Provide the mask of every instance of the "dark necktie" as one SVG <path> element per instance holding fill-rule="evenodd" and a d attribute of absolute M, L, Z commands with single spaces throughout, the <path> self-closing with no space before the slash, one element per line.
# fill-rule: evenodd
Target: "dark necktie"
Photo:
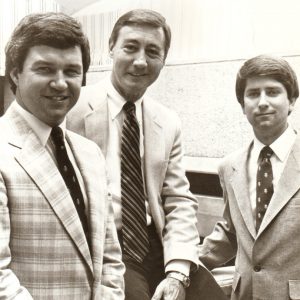
<path fill-rule="evenodd" d="M 260 152 L 258 169 L 257 171 L 256 202 L 256 230 L 258 231 L 261 224 L 264 216 L 269 204 L 271 198 L 273 194 L 273 176 L 272 165 L 270 159 L 273 153 L 272 149 L 268 146 L 265 146 Z"/>
<path fill-rule="evenodd" d="M 121 144 L 121 190 L 122 212 L 122 224 L 123 246 L 124 255 L 125 253 L 137 261 L 142 262 L 149 250 L 149 245 L 147 229 L 146 214 L 144 188 L 141 165 L 140 146 L 140 131 L 135 112 L 135 104 L 127 101 L 123 108 L 125 115 L 122 131 Z"/>
<path fill-rule="evenodd" d="M 68 157 L 65 145 L 62 129 L 59 127 L 53 127 L 51 132 L 51 136 L 55 146 L 56 154 L 56 158 L 59 170 L 63 178 L 73 200 L 75 206 L 83 227 L 88 242 L 89 244 L 89 236 L 88 223 L 87 218 L 85 212 L 85 206 L 83 197 L 81 189 L 78 181 L 76 175 L 75 171 Z"/>

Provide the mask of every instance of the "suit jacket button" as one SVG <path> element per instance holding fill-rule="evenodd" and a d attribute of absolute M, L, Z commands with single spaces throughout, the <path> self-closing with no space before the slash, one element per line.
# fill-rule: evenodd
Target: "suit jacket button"
<path fill-rule="evenodd" d="M 261 271 L 261 266 L 260 265 L 256 265 L 255 267 L 254 265 L 254 271 L 257 272 Z"/>

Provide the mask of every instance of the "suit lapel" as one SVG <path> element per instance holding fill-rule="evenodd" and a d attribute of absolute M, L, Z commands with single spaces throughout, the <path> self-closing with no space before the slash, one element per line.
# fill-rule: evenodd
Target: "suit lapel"
<path fill-rule="evenodd" d="M 253 218 L 251 205 L 250 203 L 249 190 L 248 171 L 247 173 L 248 166 L 248 162 L 250 147 L 253 145 L 251 144 L 243 150 L 236 158 L 233 164 L 233 171 L 232 176 L 230 179 L 232 183 L 233 190 L 235 194 L 235 198 L 236 200 L 242 216 L 249 231 L 254 239 L 256 235 L 256 231 Z"/>
<path fill-rule="evenodd" d="M 85 259 L 92 272 L 92 263 L 91 258 L 83 229 L 75 207 L 65 184 L 52 158 L 46 149 L 41 144 L 37 136 L 19 114 L 12 108 L 6 113 L 6 117 L 11 121 L 10 126 L 14 134 L 9 136 L 9 142 L 11 145 L 21 149 L 15 153 L 15 159 L 26 172 L 41 191 L 57 216 Z"/>
<path fill-rule="evenodd" d="M 91 157 L 91 151 L 86 147 L 82 147 L 81 142 L 70 138 L 70 131 L 66 137 L 74 155 L 77 165 L 79 169 L 85 185 L 85 189 L 86 193 L 89 203 L 90 233 L 92 249 L 93 259 L 94 263 L 100 256 L 100 254 L 103 249 L 101 249 L 105 231 L 103 219 L 104 219 L 106 200 L 102 198 L 107 195 L 106 185 L 106 173 L 104 164 L 102 165 L 97 165 L 97 168 L 95 168 L 93 157 Z M 84 160 L 85 157 L 90 157 L 90 160 Z"/>
<path fill-rule="evenodd" d="M 264 217 L 258 233 L 259 236 L 277 215 L 290 200 L 293 196 L 299 189 L 300 183 L 300 137 L 298 137 L 291 151 L 285 167 L 282 174 L 280 178 L 276 189 L 272 199 Z"/>
<path fill-rule="evenodd" d="M 163 224 L 161 223 L 162 217 L 160 216 L 161 212 L 153 211 L 157 205 L 151 205 L 151 199 L 157 199 L 157 192 L 162 188 L 160 187 L 156 186 L 164 181 L 161 179 L 161 175 L 163 164 L 166 163 L 165 152 L 165 139 L 163 135 L 163 129 L 158 116 L 157 111 L 149 98 L 145 97 L 142 108 L 143 112 L 143 120 L 144 142 L 144 158 L 145 184 L 149 201 L 150 206 L 152 210 L 152 216 L 155 220 L 156 226 L 162 226 L 159 228 L 163 228 Z"/>
<path fill-rule="evenodd" d="M 108 112 L 107 93 L 102 92 L 100 95 L 100 102 L 99 97 L 92 99 L 89 104 L 92 110 L 90 113 L 85 116 L 85 123 L 86 137 L 92 140 L 97 143 L 100 147 L 105 157 L 106 157 L 107 150 L 109 123 Z"/>

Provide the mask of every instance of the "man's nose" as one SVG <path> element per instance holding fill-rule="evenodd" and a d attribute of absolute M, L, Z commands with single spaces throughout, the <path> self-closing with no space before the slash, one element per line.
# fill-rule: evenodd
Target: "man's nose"
<path fill-rule="evenodd" d="M 63 73 L 62 72 L 58 72 L 55 77 L 50 83 L 50 86 L 55 89 L 58 90 L 65 90 L 68 86 L 66 79 Z"/>
<path fill-rule="evenodd" d="M 267 95 L 266 96 L 265 92 L 261 92 L 260 96 L 259 97 L 259 106 L 262 107 L 268 106 Z"/>
<path fill-rule="evenodd" d="M 144 50 L 142 50 L 138 52 L 134 60 L 134 63 L 133 64 L 138 67 L 146 67 L 147 65 L 147 60 L 146 55 Z"/>

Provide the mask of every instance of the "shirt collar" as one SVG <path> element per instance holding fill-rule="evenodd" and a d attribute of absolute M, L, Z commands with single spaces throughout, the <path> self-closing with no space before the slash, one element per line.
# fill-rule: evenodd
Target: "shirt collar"
<path fill-rule="evenodd" d="M 110 80 L 109 79 L 107 91 L 108 97 L 109 98 L 108 105 L 110 113 L 112 120 L 114 120 L 119 114 L 122 110 L 123 107 L 126 102 L 126 101 L 118 92 L 114 87 Z M 141 111 L 142 101 L 143 101 L 143 97 L 141 97 L 141 98 L 135 101 L 136 111 Z"/>
<path fill-rule="evenodd" d="M 52 128 L 48 125 L 41 121 L 31 113 L 26 110 L 16 101 L 16 108 L 19 113 L 26 121 L 37 136 L 39 139 L 42 145 L 45 147 L 51 133 Z M 64 137 L 65 137 L 66 122 L 66 118 L 59 126 L 62 128 Z"/>
<path fill-rule="evenodd" d="M 293 126 L 288 125 L 288 127 L 279 138 L 277 138 L 270 146 L 269 144 L 270 147 L 281 162 L 284 162 L 287 157 L 288 156 L 296 138 L 296 134 L 292 127 Z M 256 137 L 254 137 L 253 154 L 257 159 L 257 161 L 260 153 L 260 152 L 265 145 L 259 141 Z"/>

